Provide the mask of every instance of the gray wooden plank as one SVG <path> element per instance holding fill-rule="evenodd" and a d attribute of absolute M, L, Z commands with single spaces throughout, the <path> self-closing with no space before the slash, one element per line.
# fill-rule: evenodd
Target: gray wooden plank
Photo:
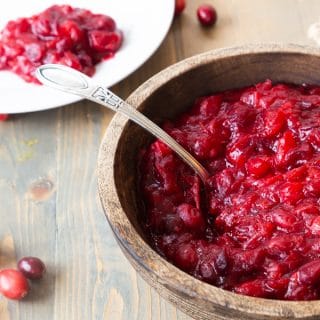
<path fill-rule="evenodd" d="M 51 301 L 54 293 L 54 281 L 50 267 L 55 264 L 54 258 L 55 234 L 55 215 L 56 211 L 54 182 L 56 177 L 56 168 L 55 146 L 56 119 L 57 111 L 49 111 L 30 114 L 13 116 L 9 121 L 0 124 L 0 193 L 1 213 L 0 236 L 1 245 L 0 250 L 3 254 L 0 267 L 15 267 L 16 259 L 26 255 L 33 255 L 40 256 L 48 265 L 48 274 L 41 284 L 36 282 L 31 293 L 23 302 L 9 302 L 4 299 L 0 300 L 1 309 L 7 319 L 17 319 L 29 319 L 37 315 L 52 314 L 53 310 Z M 34 194 L 34 186 L 43 181 L 52 181 L 52 188 L 46 191 L 48 198 L 44 202 Z M 48 123 L 48 116 L 53 120 Z"/>

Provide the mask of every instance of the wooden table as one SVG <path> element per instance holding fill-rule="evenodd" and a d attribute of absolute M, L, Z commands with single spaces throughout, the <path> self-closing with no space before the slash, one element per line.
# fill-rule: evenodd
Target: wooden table
<path fill-rule="evenodd" d="M 113 113 L 88 102 L 80 102 L 70 106 L 47 111 L 12 116 L 9 121 L 0 124 L 0 202 L 1 210 L 0 233 L 0 268 L 15 267 L 17 258 L 28 255 L 40 256 L 48 265 L 48 273 L 42 281 L 33 284 L 31 294 L 22 302 L 12 302 L 0 297 L 0 320 L 45 320 L 87 320 L 91 319 L 120 320 L 184 320 L 191 319 L 161 298 L 156 292 L 139 277 L 120 252 L 102 212 L 97 191 L 96 162 L 100 142 Z M 204 29 L 199 26 L 195 14 L 196 8 L 203 0 L 189 0 L 187 9 L 181 17 L 175 20 L 169 33 L 159 50 L 138 71 L 111 89 L 126 98 L 136 87 L 158 71 L 181 59 L 210 49 L 255 42 L 288 42 L 304 44 L 313 44 L 306 37 L 308 26 L 320 18 L 320 0 L 209 0 L 217 9 L 219 16 L 218 24 L 213 28 Z"/>

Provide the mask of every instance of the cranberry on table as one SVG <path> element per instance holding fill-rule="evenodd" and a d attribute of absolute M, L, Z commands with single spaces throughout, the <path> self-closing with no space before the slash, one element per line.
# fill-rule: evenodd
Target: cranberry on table
<path fill-rule="evenodd" d="M 8 119 L 9 115 L 7 114 L 0 114 L 0 121 L 4 121 Z"/>
<path fill-rule="evenodd" d="M 24 275 L 26 277 L 29 279 L 35 280 L 37 279 L 41 279 L 46 271 L 46 269 L 45 265 L 39 258 L 33 257 L 25 257 L 21 259 L 20 259 L 18 263 L 18 268 Z"/>
<path fill-rule="evenodd" d="M 217 20 L 217 13 L 214 7 L 208 4 L 204 4 L 204 5 L 199 6 L 197 10 L 197 15 L 198 19 L 203 26 L 211 26 L 215 24 Z"/>
<path fill-rule="evenodd" d="M 25 276 L 19 271 L 12 269 L 4 269 L 0 271 L 0 292 L 6 297 L 10 299 L 17 300 L 19 300 L 23 298 L 28 294 L 29 290 L 29 285 L 27 280 Z"/>
<path fill-rule="evenodd" d="M 175 0 L 175 16 L 177 16 L 181 14 L 185 8 L 186 6 L 186 0 Z"/>

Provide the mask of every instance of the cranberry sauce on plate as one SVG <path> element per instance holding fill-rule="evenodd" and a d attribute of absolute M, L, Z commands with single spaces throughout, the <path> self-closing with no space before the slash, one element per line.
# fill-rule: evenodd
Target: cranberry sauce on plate
<path fill-rule="evenodd" d="M 0 70 L 10 70 L 22 77 L 25 81 L 39 83 L 34 74 L 36 68 L 42 64 L 49 63 L 55 63 L 67 65 L 89 75 L 93 74 L 95 70 L 95 65 L 102 60 L 113 56 L 116 51 L 120 48 L 123 36 L 121 32 L 116 29 L 116 23 L 111 17 L 100 14 L 94 14 L 90 11 L 85 9 L 75 8 L 68 5 L 54 5 L 37 15 L 27 18 L 20 18 L 14 21 L 9 21 L 4 29 L 0 32 Z"/>
<path fill-rule="evenodd" d="M 198 176 L 173 153 L 168 147 L 158 140 L 142 151 L 139 167 L 141 187 L 146 207 L 145 228 L 155 249 L 169 261 L 198 279 L 227 290 L 250 296 L 290 300 L 307 300 L 320 299 L 320 87 L 305 85 L 274 84 L 269 80 L 254 86 L 220 93 L 197 99 L 191 109 L 174 121 L 165 123 L 163 128 L 198 159 L 211 172 L 205 192 Z"/>

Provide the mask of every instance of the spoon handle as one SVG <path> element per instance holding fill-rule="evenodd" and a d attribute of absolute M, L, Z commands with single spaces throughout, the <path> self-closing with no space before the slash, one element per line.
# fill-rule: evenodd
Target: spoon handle
<path fill-rule="evenodd" d="M 94 83 L 92 79 L 80 72 L 68 67 L 56 64 L 47 64 L 39 67 L 36 72 L 36 75 L 39 81 L 50 87 L 78 95 L 111 109 L 116 112 L 120 112 L 164 142 L 181 157 L 181 159 L 191 166 L 204 182 L 208 179 L 208 174 L 205 168 L 188 152 L 168 134 L 153 122 L 141 113 L 120 98 L 109 90 L 101 86 Z"/>

